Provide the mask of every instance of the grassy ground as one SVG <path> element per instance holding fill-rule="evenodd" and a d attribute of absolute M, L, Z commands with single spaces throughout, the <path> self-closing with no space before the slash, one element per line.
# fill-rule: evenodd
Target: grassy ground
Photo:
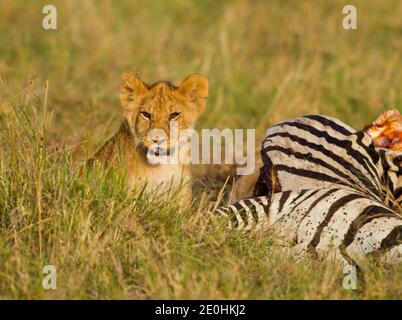
<path fill-rule="evenodd" d="M 259 134 L 274 122 L 298 115 L 317 112 L 335 116 L 358 128 L 368 124 L 384 109 L 402 106 L 402 53 L 402 1 L 353 1 L 358 11 L 358 30 L 346 31 L 341 26 L 343 1 L 150 1 L 52 1 L 58 9 L 58 30 L 46 31 L 41 28 L 42 6 L 49 1 L 0 1 L 0 298 L 132 298 L 136 299 L 157 298 L 303 298 L 307 299 L 360 298 L 402 298 L 402 267 L 373 267 L 366 275 L 366 288 L 358 282 L 358 291 L 342 289 L 342 272 L 330 264 L 311 259 L 296 264 L 281 256 L 274 239 L 266 234 L 250 238 L 224 231 L 224 227 L 202 214 L 212 199 L 208 187 L 196 192 L 197 207 L 182 213 L 172 203 L 162 203 L 145 194 L 127 195 L 121 178 L 100 173 L 78 179 L 73 172 L 72 161 L 89 155 L 116 130 L 121 119 L 118 95 L 120 73 L 128 69 L 140 72 L 143 79 L 150 82 L 166 78 L 178 84 L 189 73 L 200 72 L 208 76 L 211 84 L 207 110 L 198 123 L 198 128 L 257 128 Z M 41 269 L 48 264 L 57 266 L 57 290 L 43 290 Z M 209 168 L 196 167 L 195 184 L 203 180 Z M 221 180 L 210 182 L 221 187 Z"/>

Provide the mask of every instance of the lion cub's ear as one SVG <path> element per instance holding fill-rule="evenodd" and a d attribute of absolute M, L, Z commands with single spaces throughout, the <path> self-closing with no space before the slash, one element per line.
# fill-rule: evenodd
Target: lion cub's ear
<path fill-rule="evenodd" d="M 205 76 L 198 74 L 194 74 L 187 77 L 182 83 L 178 89 L 179 92 L 185 96 L 192 102 L 195 104 L 197 113 L 201 113 L 204 109 L 209 90 L 208 87 L 208 80 Z"/>
<path fill-rule="evenodd" d="M 141 81 L 137 75 L 130 71 L 128 71 L 123 73 L 121 82 L 120 93 L 120 98 L 122 106 L 126 108 L 128 104 L 138 97 L 146 93 L 149 87 Z"/>

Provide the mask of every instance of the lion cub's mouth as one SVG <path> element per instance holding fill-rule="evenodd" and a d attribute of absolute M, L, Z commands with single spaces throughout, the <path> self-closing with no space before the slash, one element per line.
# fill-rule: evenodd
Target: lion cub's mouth
<path fill-rule="evenodd" d="M 174 153 L 174 148 L 167 149 L 159 147 L 155 147 L 153 148 L 148 148 L 147 151 L 150 155 L 159 157 L 160 156 L 169 156 Z"/>

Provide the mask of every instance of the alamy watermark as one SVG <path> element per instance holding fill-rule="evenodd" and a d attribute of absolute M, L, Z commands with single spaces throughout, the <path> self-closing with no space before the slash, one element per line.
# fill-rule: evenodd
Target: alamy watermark
<path fill-rule="evenodd" d="M 47 4 L 49 5 L 45 5 L 42 9 L 42 13 L 46 15 L 42 18 L 42 25 L 43 29 L 48 30 L 56 30 L 57 28 L 57 10 L 55 5 Z"/>
<path fill-rule="evenodd" d="M 355 6 L 350 4 L 344 6 L 342 12 L 347 15 L 343 18 L 342 23 L 343 28 L 347 30 L 353 29 L 353 30 L 357 29 L 357 10 Z"/>
<path fill-rule="evenodd" d="M 46 30 L 57 30 L 57 10 L 56 6 L 51 4 L 46 4 L 42 9 L 42 13 L 45 15 L 42 20 L 42 27 Z M 348 4 L 343 7 L 342 13 L 347 15 L 342 19 L 342 25 L 344 29 L 348 30 L 353 29 L 353 30 L 357 29 L 357 9 L 355 5 Z"/>
<path fill-rule="evenodd" d="M 355 267 L 351 265 L 348 265 L 343 268 L 344 279 L 343 277 L 343 288 L 347 290 L 356 290 L 357 288 L 357 272 L 356 267 Z"/>
<path fill-rule="evenodd" d="M 57 289 L 57 271 L 55 266 L 53 265 L 45 265 L 42 270 L 42 273 L 45 274 L 45 275 L 42 280 L 42 287 L 46 290 L 50 290 L 50 289 L 54 290 Z"/>

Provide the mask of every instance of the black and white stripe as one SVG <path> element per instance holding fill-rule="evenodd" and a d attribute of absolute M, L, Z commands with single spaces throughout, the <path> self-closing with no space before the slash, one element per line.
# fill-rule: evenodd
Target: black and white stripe
<path fill-rule="evenodd" d="M 323 256 L 331 255 L 344 264 L 356 263 L 363 266 L 366 256 L 380 251 L 388 262 L 402 262 L 402 218 L 391 206 L 401 204 L 402 170 L 402 153 L 383 149 L 376 149 L 369 135 L 361 131 L 358 132 L 336 119 L 318 115 L 311 115 L 280 123 L 267 130 L 261 151 L 263 166 L 260 172 L 259 183 L 265 184 L 268 194 L 255 196 L 215 210 L 229 219 L 229 227 L 241 230 L 272 229 L 281 237 L 293 244 L 296 253 L 301 255 L 308 252 Z"/>

